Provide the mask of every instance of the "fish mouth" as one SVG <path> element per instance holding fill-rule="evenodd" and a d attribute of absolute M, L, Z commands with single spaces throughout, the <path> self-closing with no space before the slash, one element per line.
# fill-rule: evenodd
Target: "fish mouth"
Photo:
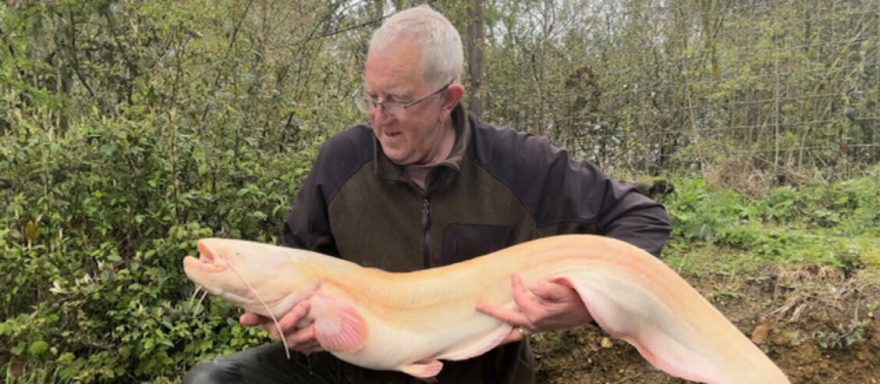
<path fill-rule="evenodd" d="M 199 240 L 197 245 L 199 252 L 199 262 L 206 264 L 212 264 L 215 262 L 215 258 L 214 254 L 204 240 Z"/>
<path fill-rule="evenodd" d="M 226 264 L 221 256 L 212 250 L 204 240 L 200 240 L 197 245 L 199 252 L 199 256 L 197 260 L 193 257 L 191 262 L 192 266 L 206 272 L 219 272 L 226 269 Z"/>

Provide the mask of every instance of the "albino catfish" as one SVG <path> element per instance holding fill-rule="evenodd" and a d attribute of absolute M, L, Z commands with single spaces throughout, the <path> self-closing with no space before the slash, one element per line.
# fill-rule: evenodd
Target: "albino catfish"
<path fill-rule="evenodd" d="M 376 370 L 397 370 L 422 379 L 436 376 L 443 369 L 440 360 L 461 360 L 480 355 L 498 345 L 512 329 L 510 325 L 475 309 L 478 303 L 514 307 L 510 275 L 518 272 L 526 284 L 552 279 L 576 290 L 592 316 L 606 333 L 630 343 L 654 366 L 674 376 L 693 381 L 711 383 L 789 383 L 780 369 L 685 280 L 652 255 L 623 241 L 591 235 L 563 235 L 530 241 L 454 265 L 406 273 L 391 273 L 308 251 L 238 240 L 212 238 L 199 240 L 200 259 L 188 256 L 183 263 L 187 276 L 197 284 L 246 310 L 275 319 L 313 293 L 308 321 L 314 321 L 317 341 L 327 351 L 349 363 Z"/>

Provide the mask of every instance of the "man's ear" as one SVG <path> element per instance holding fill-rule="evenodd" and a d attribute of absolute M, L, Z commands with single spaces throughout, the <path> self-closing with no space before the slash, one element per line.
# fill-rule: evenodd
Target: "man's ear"
<path fill-rule="evenodd" d="M 455 82 L 449 86 L 444 94 L 445 94 L 444 103 L 442 108 L 444 113 L 450 113 L 460 102 L 464 95 L 464 87 L 459 83 Z"/>

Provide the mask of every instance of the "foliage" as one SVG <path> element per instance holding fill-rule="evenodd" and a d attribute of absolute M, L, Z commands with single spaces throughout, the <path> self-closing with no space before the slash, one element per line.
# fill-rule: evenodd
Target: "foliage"
<path fill-rule="evenodd" d="M 220 235 L 275 243 L 289 206 L 322 138 L 336 129 L 315 112 L 324 105 L 339 105 L 325 111 L 355 120 L 349 103 L 311 99 L 313 93 L 297 97 L 288 82 L 297 78 L 284 73 L 288 52 L 274 57 L 273 44 L 284 44 L 264 37 L 251 19 L 271 16 L 269 6 L 251 8 L 253 2 L 187 3 L 165 2 L 128 3 L 60 1 L 22 4 L 14 8 L 2 8 L 0 71 L 2 123 L 0 130 L 0 266 L 5 273 L 0 303 L 0 377 L 38 382 L 137 382 L 176 376 L 200 359 L 237 350 L 265 339 L 259 332 L 236 326 L 236 310 L 221 303 L 204 307 L 189 299 L 192 289 L 181 270 L 182 256 L 193 253 L 196 238 Z M 299 87 L 319 87 L 334 79 L 332 75 L 302 77 Z M 264 55 L 248 55 L 248 48 L 266 48 Z M 311 57 L 315 66 L 322 58 Z"/>
<path fill-rule="evenodd" d="M 745 197 L 731 190 L 712 186 L 701 179 L 683 179 L 675 181 L 676 191 L 664 201 L 674 224 L 673 241 L 679 246 L 686 244 L 705 244 L 742 250 L 745 254 L 768 260 L 815 262 L 837 266 L 851 270 L 864 267 L 867 262 L 880 262 L 876 254 L 877 236 L 880 230 L 880 182 L 875 173 L 867 176 L 831 184 L 821 183 L 797 187 L 783 186 L 770 189 L 766 195 L 758 198 Z"/>
<path fill-rule="evenodd" d="M 197 304 L 179 265 L 199 237 L 221 235 L 275 243 L 283 220 L 320 144 L 333 133 L 363 119 L 350 102 L 359 83 L 370 30 L 387 15 L 417 1 L 300 1 L 296 3 L 254 0 L 180 1 L 45 0 L 0 2 L 0 270 L 5 271 L 0 300 L 0 379 L 16 382 L 170 382 L 194 362 L 266 340 L 260 332 L 237 326 L 235 310 L 222 303 Z M 876 0 L 845 7 L 822 3 L 753 1 L 751 8 L 718 1 L 647 1 L 519 0 L 484 2 L 485 41 L 472 42 L 485 49 L 486 73 L 481 91 L 487 120 L 550 137 L 578 158 L 591 160 L 610 171 L 649 174 L 717 171 L 729 178 L 680 179 L 667 205 L 676 225 L 674 249 L 686 241 L 743 250 L 762 257 L 785 260 L 815 260 L 853 268 L 880 257 L 868 257 L 880 232 L 877 176 L 813 185 L 791 175 L 816 174 L 827 180 L 849 179 L 877 161 L 878 62 Z M 463 32 L 469 24 L 470 3 L 443 0 L 431 2 Z M 755 170 L 770 176 L 761 199 L 719 187 L 754 183 Z M 731 170 L 742 172 L 744 182 L 736 184 Z"/>
<path fill-rule="evenodd" d="M 253 341 L 253 334 L 231 334 L 225 328 L 232 309 L 213 305 L 209 316 L 199 316 L 199 309 L 181 302 L 189 289 L 180 267 L 181 257 L 194 251 L 194 239 L 215 235 L 274 241 L 302 171 L 308 168 L 309 154 L 266 149 L 266 143 L 255 141 L 241 145 L 235 151 L 222 149 L 223 136 L 198 136 L 184 129 L 169 131 L 163 116 L 148 116 L 137 123 L 119 118 L 63 135 L 28 127 L 33 123 L 25 119 L 15 121 L 22 135 L 3 137 L 0 163 L 15 184 L 0 194 L 3 207 L 2 267 L 10 277 L 0 303 L 6 322 L 1 323 L 0 336 L 14 360 L 24 359 L 30 363 L 53 362 L 55 379 L 93 382 L 176 374 L 200 356 Z"/>
<path fill-rule="evenodd" d="M 880 94 L 878 1 L 834 3 L 830 2 L 768 1 L 732 2 L 707 0 L 635 1 L 499 1 L 491 8 L 490 33 L 487 39 L 487 76 L 482 87 L 491 119 L 553 138 L 573 152 L 608 169 L 636 170 L 642 174 L 703 170 L 731 158 L 742 157 L 740 172 L 763 172 L 772 176 L 819 173 L 827 179 L 845 179 L 859 174 L 861 164 L 875 164 L 880 158 L 878 138 Z"/>

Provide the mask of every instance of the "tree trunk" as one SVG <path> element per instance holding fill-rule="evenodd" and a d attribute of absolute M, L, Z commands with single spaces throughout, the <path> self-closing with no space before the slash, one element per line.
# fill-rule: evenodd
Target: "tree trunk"
<path fill-rule="evenodd" d="M 483 16 L 484 0 L 474 0 L 468 8 L 468 17 L 470 21 L 468 28 L 467 51 L 468 49 L 468 67 L 470 83 L 470 89 L 468 94 L 469 100 L 469 110 L 480 119 L 483 108 L 480 92 L 484 71 L 483 48 L 483 37 L 484 21 Z"/>

